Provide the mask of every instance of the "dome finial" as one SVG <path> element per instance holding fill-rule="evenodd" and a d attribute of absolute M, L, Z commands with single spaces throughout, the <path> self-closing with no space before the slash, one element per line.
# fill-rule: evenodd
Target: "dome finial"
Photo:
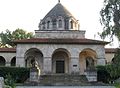
<path fill-rule="evenodd" d="M 60 3 L 60 0 L 58 0 L 58 3 Z"/>

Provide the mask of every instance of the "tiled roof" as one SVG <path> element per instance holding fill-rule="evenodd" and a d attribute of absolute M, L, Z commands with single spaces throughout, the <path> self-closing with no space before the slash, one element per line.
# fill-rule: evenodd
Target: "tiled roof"
<path fill-rule="evenodd" d="M 87 44 L 85 45 L 91 44 L 104 45 L 110 43 L 108 42 L 95 40 L 89 39 L 57 39 L 43 38 L 32 38 L 30 39 L 17 40 L 13 42 L 16 44 L 30 44 L 34 43 L 39 44 Z"/>
<path fill-rule="evenodd" d="M 16 52 L 16 48 L 0 48 L 0 52 L 11 52 L 15 53 Z"/>
<path fill-rule="evenodd" d="M 75 19 L 73 15 L 60 3 L 59 3 L 55 5 L 48 13 L 43 19 L 44 22 L 45 20 L 45 19 L 49 17 L 53 19 L 58 17 L 61 16 L 64 18 L 68 18 L 71 17 Z"/>
<path fill-rule="evenodd" d="M 116 52 L 118 48 L 105 48 L 105 53 L 115 53 Z"/>

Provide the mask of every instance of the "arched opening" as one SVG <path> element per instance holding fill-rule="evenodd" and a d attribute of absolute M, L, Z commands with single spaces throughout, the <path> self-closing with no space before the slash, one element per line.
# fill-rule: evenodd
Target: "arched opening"
<path fill-rule="evenodd" d="M 68 73 L 69 71 L 69 65 L 70 57 L 69 52 L 65 49 L 58 49 L 56 50 L 55 50 L 52 56 L 52 65 L 53 73 Z"/>
<path fill-rule="evenodd" d="M 4 57 L 0 56 L 0 66 L 5 66 L 5 64 L 6 62 Z"/>
<path fill-rule="evenodd" d="M 73 21 L 70 21 L 70 29 L 73 29 Z"/>
<path fill-rule="evenodd" d="M 11 66 L 16 66 L 16 57 L 13 57 L 11 60 Z"/>
<path fill-rule="evenodd" d="M 97 55 L 95 51 L 91 49 L 86 49 L 82 50 L 82 51 L 79 56 L 81 58 L 79 59 L 80 65 L 80 73 L 83 74 L 85 74 L 83 73 L 87 70 L 94 70 L 97 63 Z"/>
<path fill-rule="evenodd" d="M 36 65 L 40 71 L 40 74 L 42 74 L 43 64 L 43 55 L 41 51 L 39 49 L 35 48 L 30 48 L 32 49 L 27 50 L 25 54 L 25 63 L 26 67 L 32 67 L 35 63 L 35 67 Z"/>
<path fill-rule="evenodd" d="M 67 31 L 69 28 L 69 20 L 66 19 L 65 22 L 64 26 Z"/>
<path fill-rule="evenodd" d="M 62 28 L 62 20 L 60 19 L 58 23 L 58 27 L 61 28 Z"/>
<path fill-rule="evenodd" d="M 50 21 L 48 21 L 47 24 L 47 29 L 50 29 Z"/>

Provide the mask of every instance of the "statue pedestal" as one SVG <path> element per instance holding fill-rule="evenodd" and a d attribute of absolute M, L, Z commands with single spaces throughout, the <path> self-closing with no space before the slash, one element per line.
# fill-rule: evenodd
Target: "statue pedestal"
<path fill-rule="evenodd" d="M 39 80 L 39 75 L 40 77 L 39 73 L 39 69 L 36 67 L 31 67 L 30 72 L 30 82 L 38 82 Z"/>
<path fill-rule="evenodd" d="M 4 88 L 4 78 L 2 77 L 0 77 L 0 88 Z"/>

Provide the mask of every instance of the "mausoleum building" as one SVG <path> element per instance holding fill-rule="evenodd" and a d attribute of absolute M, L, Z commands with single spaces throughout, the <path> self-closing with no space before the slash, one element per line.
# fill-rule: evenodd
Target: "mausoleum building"
<path fill-rule="evenodd" d="M 105 49 L 104 47 L 108 42 L 93 40 L 85 38 L 85 32 L 86 31 L 78 29 L 80 28 L 80 26 L 78 21 L 60 2 L 52 8 L 44 18 L 40 21 L 39 26 L 39 30 L 35 30 L 35 38 L 31 39 L 27 39 L 16 41 L 14 42 L 17 44 L 16 51 L 16 66 L 21 67 L 25 67 L 25 66 L 29 67 L 32 63 L 33 58 L 37 62 L 41 72 L 41 74 L 56 74 L 60 73 L 65 74 L 63 73 L 70 74 L 81 74 L 81 75 L 85 74 L 85 70 L 88 69 L 94 68 L 97 65 L 105 65 Z"/>
<path fill-rule="evenodd" d="M 104 65 L 106 64 L 106 60 L 105 45 L 109 43 L 108 42 L 90 39 L 85 38 L 85 30 L 81 30 L 79 22 L 59 1 L 47 14 L 42 20 L 41 19 L 39 25 L 39 29 L 35 31 L 35 38 L 19 40 L 13 41 L 16 45 L 16 49 L 6 49 L 11 52 L 5 52 L 5 48 L 4 50 L 0 49 L 0 60 L 2 57 L 4 63 L 6 63 L 6 66 L 11 66 L 13 65 L 19 67 L 31 67 L 34 60 L 35 61 L 37 62 L 37 65 L 40 70 L 40 74 L 42 75 L 59 74 L 73 74 L 86 75 L 86 70 L 91 70 L 95 68 L 95 66 L 100 65 Z M 12 62 L 14 64 L 11 64 L 11 60 Z M 3 56 L 7 54 L 7 56 Z M 6 58 L 5 60 L 3 59 Z"/>

